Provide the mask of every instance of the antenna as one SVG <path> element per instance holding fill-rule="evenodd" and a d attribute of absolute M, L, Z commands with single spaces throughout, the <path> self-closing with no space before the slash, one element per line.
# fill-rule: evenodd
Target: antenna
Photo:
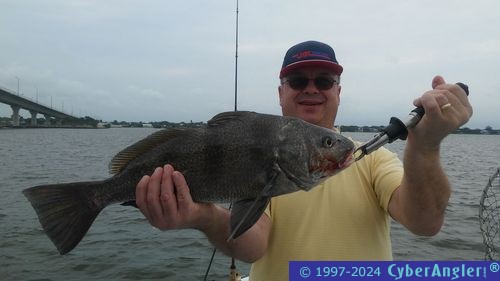
<path fill-rule="evenodd" d="M 237 111 L 237 104 L 238 76 L 238 25 L 239 5 L 238 0 L 236 2 L 236 24 L 235 43 L 235 78 L 234 82 L 235 86 L 234 93 L 235 94 L 234 99 L 234 111 Z"/>

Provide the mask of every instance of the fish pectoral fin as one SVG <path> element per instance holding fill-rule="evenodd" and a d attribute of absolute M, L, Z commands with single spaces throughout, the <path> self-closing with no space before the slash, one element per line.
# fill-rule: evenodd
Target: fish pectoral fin
<path fill-rule="evenodd" d="M 270 200 L 270 197 L 266 197 L 260 196 L 259 198 L 253 199 L 247 199 L 238 201 L 233 204 L 231 211 L 230 226 L 231 224 L 231 234 L 228 239 L 229 240 L 235 239 L 245 232 L 254 225 L 261 216 Z"/>
<path fill-rule="evenodd" d="M 254 225 L 261 216 L 270 201 L 271 196 L 269 196 L 279 174 L 279 167 L 275 167 L 270 175 L 270 179 L 257 198 L 253 199 L 243 199 L 234 203 L 231 212 L 230 224 L 231 228 L 231 234 L 227 240 L 229 241 L 238 237 Z"/>

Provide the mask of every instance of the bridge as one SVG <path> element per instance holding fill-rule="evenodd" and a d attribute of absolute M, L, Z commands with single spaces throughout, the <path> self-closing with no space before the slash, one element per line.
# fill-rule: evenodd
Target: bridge
<path fill-rule="evenodd" d="M 63 121 L 69 123 L 71 123 L 79 119 L 77 117 L 73 116 L 38 103 L 22 97 L 13 93 L 6 89 L 0 87 L 0 102 L 11 106 L 13 112 L 12 117 L 12 126 L 16 127 L 20 127 L 20 119 L 19 110 L 22 109 L 28 110 L 31 114 L 31 126 L 37 126 L 37 114 L 42 114 L 45 118 L 44 126 L 49 127 L 52 125 L 51 119 L 54 118 L 55 120 L 55 126 L 62 126 Z"/>

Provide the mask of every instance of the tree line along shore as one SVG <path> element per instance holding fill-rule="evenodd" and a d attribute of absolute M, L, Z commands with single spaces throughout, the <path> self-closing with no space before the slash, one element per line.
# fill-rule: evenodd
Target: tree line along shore
<path fill-rule="evenodd" d="M 206 122 L 193 122 L 192 120 L 188 122 L 180 122 L 158 121 L 144 122 L 140 121 L 136 122 L 120 121 L 115 120 L 111 122 L 105 122 L 86 116 L 81 118 L 74 124 L 63 124 L 62 127 L 89 128 L 171 128 L 193 128 L 205 126 Z M 487 125 L 484 129 L 463 127 L 458 129 L 453 133 L 458 134 L 472 134 L 495 135 L 500 135 L 500 130 Z M 369 126 L 347 125 L 338 126 L 341 132 L 372 132 L 374 133 L 379 132 L 386 126 Z M 11 118 L 7 117 L 0 117 L 0 127 L 12 127 Z M 30 118 L 26 118 L 20 117 L 20 127 L 28 127 L 32 128 Z M 49 126 L 44 126 L 45 119 L 39 118 L 36 127 L 44 128 Z"/>

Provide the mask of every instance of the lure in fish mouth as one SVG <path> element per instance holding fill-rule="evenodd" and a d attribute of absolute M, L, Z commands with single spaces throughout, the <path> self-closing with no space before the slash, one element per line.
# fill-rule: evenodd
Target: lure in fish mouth
<path fill-rule="evenodd" d="M 332 176 L 350 166 L 354 162 L 353 153 L 355 149 L 352 142 L 339 135 L 332 130 L 324 129 L 327 135 L 323 137 L 322 144 L 318 146 L 318 149 L 314 150 L 309 165 L 309 169 L 310 173 L 321 174 L 321 178 Z"/>
<path fill-rule="evenodd" d="M 83 238 L 102 209 L 111 204 L 135 200 L 135 187 L 143 175 L 151 175 L 156 167 L 171 164 L 185 176 L 194 202 L 232 203 L 230 224 L 232 232 L 229 238 L 234 240 L 256 223 L 264 211 L 271 197 L 302 190 L 309 190 L 328 177 L 351 165 L 354 145 L 350 140 L 331 130 L 311 124 L 296 118 L 239 111 L 220 113 L 207 122 L 206 126 L 199 128 L 161 130 L 124 149 L 113 158 L 110 164 L 111 177 L 100 181 L 93 181 L 43 185 L 27 188 L 23 192 L 33 207 L 45 232 L 55 245 L 61 254 L 69 253 Z"/>
<path fill-rule="evenodd" d="M 318 160 L 314 161 L 310 166 L 309 173 L 312 175 L 311 178 L 315 178 L 320 182 L 315 182 L 316 184 L 325 180 L 330 177 L 335 175 L 348 167 L 355 162 L 353 156 L 354 148 L 350 148 L 345 154 L 345 156 L 340 159 L 338 159 L 332 156 L 323 156 Z M 315 186 L 311 186 L 311 188 L 304 188 L 304 190 L 309 190 Z"/>
<path fill-rule="evenodd" d="M 332 173 L 326 176 L 331 176 L 339 172 L 348 167 L 353 163 L 355 162 L 354 159 L 353 155 L 354 149 L 352 149 L 346 154 L 345 158 L 340 161 L 340 162 L 336 161 L 336 159 L 327 158 L 325 159 L 329 161 L 325 168 L 324 169 L 324 171 L 332 171 Z"/>

